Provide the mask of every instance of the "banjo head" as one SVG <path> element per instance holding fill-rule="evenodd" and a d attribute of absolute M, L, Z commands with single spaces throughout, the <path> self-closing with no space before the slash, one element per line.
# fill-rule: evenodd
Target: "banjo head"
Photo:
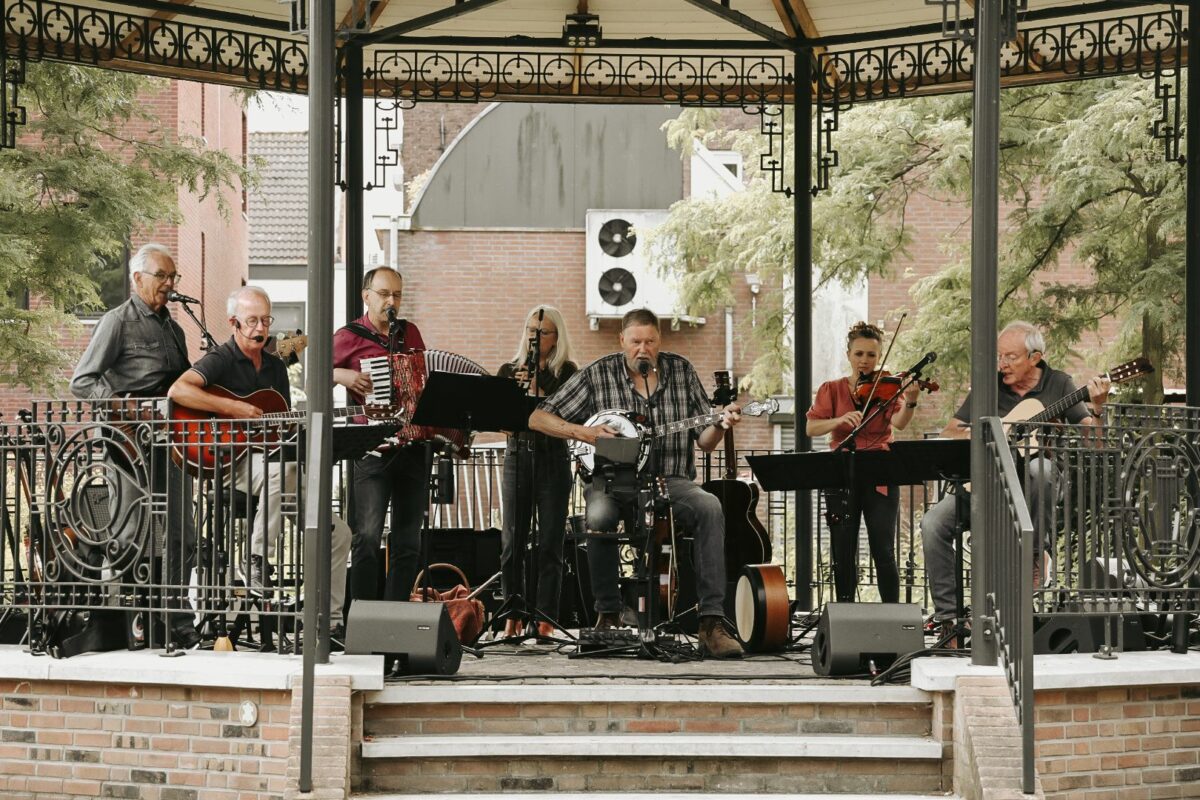
<path fill-rule="evenodd" d="M 621 438 L 641 438 L 643 442 L 638 459 L 638 470 L 644 469 L 649 457 L 648 439 L 644 436 L 645 428 L 633 420 L 631 413 L 619 410 L 604 410 L 593 415 L 583 424 L 586 426 L 607 425 L 618 432 Z M 590 443 L 575 441 L 570 448 L 586 478 L 590 477 L 595 465 L 594 460 L 595 448 Z"/>

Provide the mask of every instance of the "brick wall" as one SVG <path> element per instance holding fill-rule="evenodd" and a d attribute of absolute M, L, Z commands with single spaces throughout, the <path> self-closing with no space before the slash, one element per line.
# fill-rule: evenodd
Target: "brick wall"
<path fill-rule="evenodd" d="M 277 800 L 284 795 L 288 762 L 292 691 L 279 691 L 0 680 L 0 796 L 28 798 L 90 797 L 133 798 L 140 800 Z M 258 721 L 250 727 L 240 723 L 239 707 L 245 700 L 257 704 Z"/>
<path fill-rule="evenodd" d="M 1200 797 L 1200 685 L 1145 687 L 1123 687 L 1037 692 L 1036 697 L 1036 747 L 1037 769 L 1048 798 L 1086 797 L 1090 800 L 1149 800 L 1153 798 Z"/>
<path fill-rule="evenodd" d="M 562 311 L 579 364 L 583 365 L 618 349 L 619 321 L 602 320 L 598 331 L 590 330 L 586 313 L 584 231 L 485 230 L 421 231 L 402 232 L 398 242 L 398 265 L 406 280 L 403 313 L 418 325 L 428 347 L 461 353 L 493 371 L 513 355 L 522 334 L 525 313 L 537 303 L 548 303 Z M 663 349 L 680 353 L 691 359 L 709 393 L 713 388 L 712 372 L 725 367 L 725 319 L 723 311 L 707 316 L 705 325 L 681 324 L 679 331 L 663 330 Z M 747 372 L 754 356 L 742 326 L 749 315 L 750 293 L 745 283 L 737 283 L 738 302 L 734 325 L 734 372 L 740 376 Z M 773 439 L 766 417 L 750 418 L 736 430 L 738 448 L 770 447 Z"/>

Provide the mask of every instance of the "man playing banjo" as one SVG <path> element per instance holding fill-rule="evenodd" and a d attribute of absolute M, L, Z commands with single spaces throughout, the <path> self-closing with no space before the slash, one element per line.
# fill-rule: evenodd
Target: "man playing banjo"
<path fill-rule="evenodd" d="M 599 439 L 619 434 L 611 425 L 585 425 L 590 417 L 603 410 L 620 409 L 642 413 L 651 407 L 650 417 L 656 427 L 711 413 L 711 405 L 693 365 L 682 356 L 660 350 L 661 337 L 658 317 L 649 310 L 639 309 L 627 313 L 621 322 L 620 352 L 600 358 L 570 378 L 532 414 L 528 427 L 548 435 L 593 444 Z M 694 445 L 711 452 L 723 439 L 723 430 L 739 423 L 741 408 L 730 403 L 721 415 L 718 423 L 699 431 L 686 429 L 657 439 L 658 469 L 664 478 L 674 517 L 694 535 L 694 559 L 700 619 L 699 638 L 701 652 L 716 658 L 741 658 L 743 650 L 724 627 L 725 566 L 723 513 L 719 500 L 695 483 Z M 598 618 L 596 628 L 618 627 L 623 604 L 618 585 L 618 544 L 612 539 L 593 538 L 588 545 L 588 558 Z M 620 514 L 613 499 L 604 493 L 604 478 L 597 477 L 586 491 L 588 530 L 603 532 L 614 531 Z"/>

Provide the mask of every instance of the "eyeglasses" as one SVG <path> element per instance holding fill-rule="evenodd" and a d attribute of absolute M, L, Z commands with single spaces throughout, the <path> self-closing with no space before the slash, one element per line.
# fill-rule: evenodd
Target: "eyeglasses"
<path fill-rule="evenodd" d="M 557 330 L 541 328 L 542 329 L 536 328 L 527 328 L 527 334 L 532 337 L 540 333 L 543 336 L 548 336 L 557 335 Z"/>
<path fill-rule="evenodd" d="M 257 327 L 261 324 L 263 328 L 269 328 L 276 319 L 272 316 L 268 315 L 268 316 L 259 317 L 253 316 L 240 321 L 249 329 L 253 329 Z"/>
<path fill-rule="evenodd" d="M 170 282 L 178 283 L 181 277 L 178 272 L 172 273 L 142 271 L 143 274 L 150 276 L 163 283 Z"/>
<path fill-rule="evenodd" d="M 372 290 L 380 299 L 385 301 L 390 297 L 397 303 L 402 302 L 402 291 L 393 292 L 389 292 L 385 290 Z"/>
<path fill-rule="evenodd" d="M 1031 354 L 1027 352 L 1015 354 L 1009 353 L 999 354 L 997 360 L 999 364 L 1008 364 L 1017 363 Z"/>

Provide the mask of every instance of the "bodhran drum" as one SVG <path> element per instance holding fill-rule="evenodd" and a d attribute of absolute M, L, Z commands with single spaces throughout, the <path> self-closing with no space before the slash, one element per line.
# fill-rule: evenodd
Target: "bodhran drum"
<path fill-rule="evenodd" d="M 744 566 L 737 583 L 735 599 L 735 615 L 738 634 L 750 652 L 772 652 L 782 650 L 788 644 L 790 617 L 789 597 L 782 567 L 774 564 L 761 564 Z"/>

